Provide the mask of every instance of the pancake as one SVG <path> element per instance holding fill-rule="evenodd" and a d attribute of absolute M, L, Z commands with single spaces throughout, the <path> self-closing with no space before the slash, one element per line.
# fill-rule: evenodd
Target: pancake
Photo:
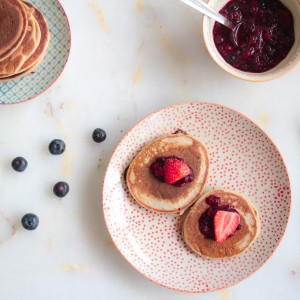
<path fill-rule="evenodd" d="M 25 5 L 29 7 L 33 11 L 33 15 L 37 22 L 41 33 L 41 36 L 39 44 L 34 53 L 29 57 L 21 68 L 20 71 L 22 72 L 29 68 L 30 68 L 35 65 L 36 65 L 37 61 L 41 61 L 44 56 L 45 56 L 47 48 L 49 43 L 50 37 L 48 27 L 48 25 L 43 15 L 35 6 L 30 3 L 26 2 L 24 2 Z"/>
<path fill-rule="evenodd" d="M 28 22 L 27 31 L 25 36 L 21 44 L 9 57 L 4 60 L 0 61 L 0 71 L 1 77 L 8 76 L 18 73 L 20 69 L 23 65 L 26 60 L 34 53 L 39 44 L 41 35 L 40 30 L 38 24 L 36 20 L 30 12 L 28 8 Z"/>
<path fill-rule="evenodd" d="M 27 31 L 28 22 L 27 13 L 21 3 L 17 0 L 1 0 L 0 7 L 0 62 L 8 57 L 19 47 L 23 40 Z"/>
<path fill-rule="evenodd" d="M 260 224 L 257 211 L 251 203 L 243 196 L 237 193 L 226 190 L 213 190 L 201 196 L 184 216 L 182 223 L 182 229 L 183 239 L 190 249 L 199 255 L 208 258 L 212 258 L 216 259 L 232 257 L 237 255 L 243 252 L 250 247 L 257 237 L 260 230 Z M 224 242 L 220 243 L 217 242 L 213 239 L 208 238 L 202 234 L 199 228 L 199 220 L 201 216 L 209 207 L 204 200 L 212 195 L 222 198 L 221 199 L 221 205 L 233 205 L 240 215 L 240 221 L 241 229 L 237 230 L 232 237 L 227 238 Z"/>
<path fill-rule="evenodd" d="M 37 63 L 26 70 L 23 71 L 16 74 L 14 74 L 10 76 L 1 78 L 0 76 L 0 82 L 11 81 L 11 80 L 19 78 L 30 73 L 36 72 L 35 71 L 36 67 L 37 68 L 41 61 L 38 61 Z"/>
<path fill-rule="evenodd" d="M 197 199 L 204 189 L 207 181 L 209 169 L 209 160 L 206 148 L 201 141 L 181 131 L 178 133 L 159 138 L 144 147 L 138 154 L 129 166 L 126 177 L 126 181 L 130 192 L 134 199 L 141 205 L 146 208 L 156 211 L 175 214 L 181 214 Z M 194 171 L 195 179 L 181 187 L 179 187 L 162 182 L 152 175 L 150 168 L 151 164 L 158 158 L 163 157 L 174 156 L 178 157 L 184 160 Z"/>
<path fill-rule="evenodd" d="M 48 29 L 48 25 L 42 13 L 33 5 L 24 1 L 19 1 L 24 8 L 27 14 L 29 26 L 28 25 L 29 30 L 25 36 L 23 41 L 18 49 L 17 49 L 5 60 L 0 62 L 0 81 L 7 81 L 18 78 L 32 72 L 36 69 L 43 59 L 47 51 L 47 47 L 49 43 L 50 37 Z M 30 33 L 31 39 L 29 36 Z"/>

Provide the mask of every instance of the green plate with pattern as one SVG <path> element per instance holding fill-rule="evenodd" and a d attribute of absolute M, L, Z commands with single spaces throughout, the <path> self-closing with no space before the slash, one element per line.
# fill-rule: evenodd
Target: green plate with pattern
<path fill-rule="evenodd" d="M 55 0 L 26 0 L 33 4 L 42 12 L 48 23 L 50 35 L 50 40 L 46 55 L 43 60 L 34 73 L 30 73 L 19 78 L 5 82 L 0 82 L 0 104 L 14 104 L 23 102 L 31 99 L 41 94 L 55 82 L 62 72 L 67 62 L 69 55 L 71 43 L 71 35 L 69 23 L 65 12 L 59 1 Z"/>

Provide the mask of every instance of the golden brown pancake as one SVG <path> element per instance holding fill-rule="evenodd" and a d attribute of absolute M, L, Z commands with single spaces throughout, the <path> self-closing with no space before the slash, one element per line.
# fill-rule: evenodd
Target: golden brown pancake
<path fill-rule="evenodd" d="M 0 5 L 0 62 L 8 57 L 19 47 L 23 40 L 27 31 L 28 22 L 27 13 L 21 3 L 17 0 L 1 0 Z"/>
<path fill-rule="evenodd" d="M 40 41 L 41 36 L 39 27 L 37 22 L 33 16 L 28 10 L 28 22 L 27 31 L 25 37 L 20 45 L 9 57 L 4 60 L 0 61 L 0 71 L 1 77 L 8 76 L 18 73 L 20 69 L 24 63 L 27 59 L 29 57 L 33 54 L 37 47 Z"/>
<path fill-rule="evenodd" d="M 0 82 L 11 81 L 11 80 L 19 78 L 30 73 L 33 73 L 40 63 L 40 61 L 37 62 L 37 63 L 26 70 L 25 70 L 22 72 L 16 73 L 18 74 L 14 74 L 10 76 L 1 78 L 0 76 Z"/>
<path fill-rule="evenodd" d="M 42 61 L 42 59 L 46 53 L 47 47 L 49 43 L 50 37 L 48 27 L 48 25 L 43 15 L 35 6 L 30 3 L 26 2 L 24 2 L 29 8 L 33 10 L 33 15 L 37 21 L 41 34 L 41 36 L 39 44 L 35 51 L 27 60 L 21 68 L 20 71 L 22 72 L 29 68 L 30 68 L 35 65 L 36 65 L 37 61 Z"/>
<path fill-rule="evenodd" d="M 24 8 L 27 13 L 27 17 L 29 18 L 29 29 L 20 47 L 15 50 L 8 58 L 0 63 L 0 81 L 7 81 L 18 78 L 27 74 L 34 71 L 38 66 L 41 62 L 45 56 L 50 37 L 48 29 L 48 25 L 42 13 L 33 5 L 24 1 L 19 1 Z M 29 41 L 29 33 L 31 36 L 31 41 Z M 35 42 L 33 48 L 33 40 Z"/>
<path fill-rule="evenodd" d="M 181 214 L 197 199 L 204 189 L 207 181 L 209 168 L 209 160 L 206 148 L 202 142 L 187 134 L 181 132 L 179 133 L 170 135 L 159 138 L 150 143 L 141 150 L 129 166 L 126 177 L 126 181 L 130 192 L 134 199 L 144 207 L 153 210 L 166 213 Z M 179 187 L 162 182 L 152 175 L 150 169 L 151 164 L 158 158 L 163 156 L 176 156 L 183 159 L 194 171 L 195 179 L 191 182 Z"/>
<path fill-rule="evenodd" d="M 226 190 L 214 190 L 202 195 L 195 203 L 184 216 L 182 224 L 182 229 L 183 239 L 190 249 L 201 256 L 215 259 L 232 257 L 241 253 L 250 247 L 257 237 L 260 230 L 260 224 L 257 211 L 256 210 L 249 200 L 248 200 L 243 196 L 234 192 Z M 200 232 L 199 225 L 199 220 L 201 216 L 209 207 L 205 200 L 211 195 L 213 195 L 221 198 L 221 205 L 225 205 L 228 204 L 234 206 L 237 211 L 239 212 L 240 218 L 241 229 L 236 231 L 232 237 L 227 238 L 224 242 L 220 243 L 206 237 Z"/>

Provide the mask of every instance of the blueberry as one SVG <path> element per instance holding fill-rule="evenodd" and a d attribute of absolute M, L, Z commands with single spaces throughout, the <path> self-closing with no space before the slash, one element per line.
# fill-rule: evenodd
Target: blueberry
<path fill-rule="evenodd" d="M 220 35 L 216 35 L 215 39 L 215 43 L 218 44 L 222 44 L 224 41 L 224 37 Z"/>
<path fill-rule="evenodd" d="M 66 196 L 68 194 L 69 190 L 69 185 L 65 182 L 64 182 L 60 181 L 62 182 L 57 182 L 54 186 L 53 191 L 56 196 L 61 198 Z"/>
<path fill-rule="evenodd" d="M 232 15 L 232 21 L 234 24 L 238 24 L 242 19 L 242 15 L 241 12 L 235 11 Z"/>
<path fill-rule="evenodd" d="M 39 219 L 35 214 L 29 213 L 27 214 L 26 214 L 22 217 L 21 222 L 23 227 L 28 230 L 34 230 L 38 227 L 39 223 Z"/>
<path fill-rule="evenodd" d="M 237 11 L 239 8 L 239 4 L 237 3 L 233 3 L 231 4 L 230 4 L 228 8 L 229 8 L 229 11 Z"/>
<path fill-rule="evenodd" d="M 208 197 L 207 197 L 205 201 L 206 203 L 207 204 L 214 207 L 219 206 L 221 202 L 221 198 L 217 196 L 211 195 Z"/>
<path fill-rule="evenodd" d="M 268 64 L 269 59 L 267 55 L 264 53 L 257 53 L 259 54 L 255 55 L 255 62 L 258 67 L 263 67 Z"/>
<path fill-rule="evenodd" d="M 103 142 L 106 138 L 106 132 L 102 129 L 100 128 L 96 128 L 93 132 L 92 136 L 93 140 L 97 143 L 99 143 Z"/>
<path fill-rule="evenodd" d="M 216 210 L 212 207 L 211 207 L 207 209 L 207 214 L 209 218 L 210 216 L 210 218 L 215 216 L 216 212 Z"/>
<path fill-rule="evenodd" d="M 259 1 L 258 4 L 259 7 L 265 9 L 267 8 L 267 4 L 266 1 L 262 0 L 263 1 Z"/>
<path fill-rule="evenodd" d="M 234 63 L 236 59 L 236 55 L 232 54 L 228 54 L 225 56 L 225 60 L 230 64 Z"/>
<path fill-rule="evenodd" d="M 59 139 L 54 139 L 54 141 L 53 139 L 49 145 L 49 149 L 50 153 L 54 155 L 58 155 L 62 154 L 65 150 L 65 145 L 64 141 L 63 141 Z"/>
<path fill-rule="evenodd" d="M 18 172 L 24 172 L 27 167 L 28 163 L 26 159 L 22 157 L 17 157 L 14 159 L 13 160 L 11 164 L 13 169 Z"/>
<path fill-rule="evenodd" d="M 256 27 L 254 23 L 247 21 L 246 21 L 242 23 L 243 28 L 246 33 L 253 33 L 255 31 Z"/>
<path fill-rule="evenodd" d="M 268 54 L 269 56 L 273 56 L 276 50 L 275 49 L 275 48 L 269 45 L 268 44 L 265 48 L 265 50 Z"/>

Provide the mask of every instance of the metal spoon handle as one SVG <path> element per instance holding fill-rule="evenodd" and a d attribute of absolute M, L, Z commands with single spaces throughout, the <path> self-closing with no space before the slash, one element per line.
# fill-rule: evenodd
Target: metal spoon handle
<path fill-rule="evenodd" d="M 220 14 L 211 9 L 207 4 L 207 3 L 202 0 L 180 0 L 184 3 L 197 10 L 210 17 L 211 18 L 227 27 L 231 27 L 231 23 L 224 17 Z"/>

